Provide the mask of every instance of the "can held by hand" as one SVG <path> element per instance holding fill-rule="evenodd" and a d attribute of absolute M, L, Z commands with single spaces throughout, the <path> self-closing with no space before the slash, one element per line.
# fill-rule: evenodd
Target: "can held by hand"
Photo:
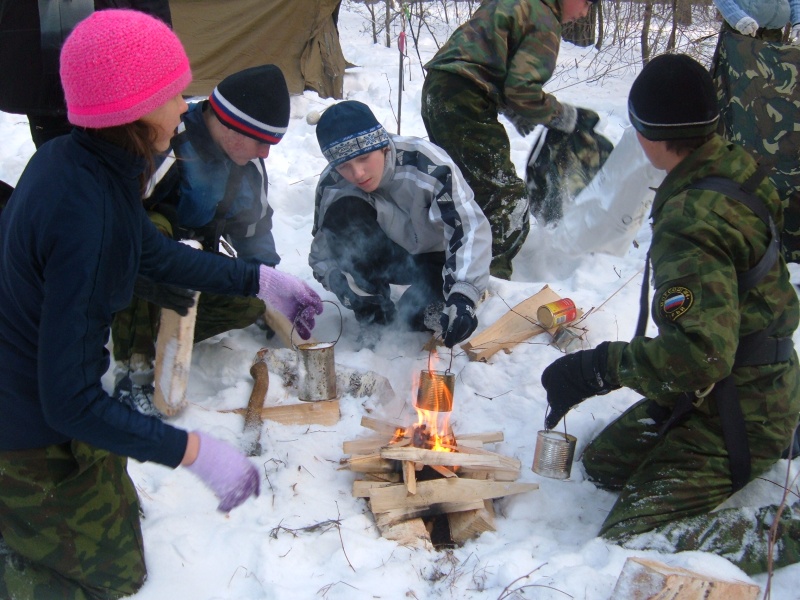
<path fill-rule="evenodd" d="M 577 319 L 577 310 L 573 301 L 569 297 L 540 306 L 537 311 L 537 319 L 543 328 L 548 329 L 561 325 L 567 324 Z"/>

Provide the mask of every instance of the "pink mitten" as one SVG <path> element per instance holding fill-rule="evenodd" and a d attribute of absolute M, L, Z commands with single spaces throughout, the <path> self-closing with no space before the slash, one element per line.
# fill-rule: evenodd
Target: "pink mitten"
<path fill-rule="evenodd" d="M 258 297 L 275 308 L 289 319 L 294 325 L 298 333 L 302 339 L 308 339 L 315 324 L 314 316 L 322 313 L 322 303 L 318 295 L 304 282 L 290 275 L 262 265 L 259 271 L 259 288 Z"/>
<path fill-rule="evenodd" d="M 208 487 L 212 489 L 220 500 L 218 511 L 227 512 L 240 505 L 251 495 L 259 496 L 259 475 L 257 470 L 247 458 L 238 450 L 230 444 L 205 433 L 195 432 L 199 438 L 200 444 L 197 457 L 193 463 L 185 467 L 202 480 Z"/>

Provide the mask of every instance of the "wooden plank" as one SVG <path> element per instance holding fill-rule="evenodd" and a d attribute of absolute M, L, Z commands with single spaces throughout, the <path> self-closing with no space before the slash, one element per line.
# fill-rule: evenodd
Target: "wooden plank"
<path fill-rule="evenodd" d="M 485 532 L 492 531 L 496 531 L 495 520 L 495 514 L 492 500 L 484 500 L 484 506 L 478 509 L 453 513 L 448 513 L 448 517 L 451 539 L 456 543 L 461 544 Z"/>
<path fill-rule="evenodd" d="M 429 467 L 444 477 L 448 478 L 457 477 L 456 472 L 452 471 L 445 467 L 437 465 L 429 465 Z"/>
<path fill-rule="evenodd" d="M 353 472 L 364 473 L 391 473 L 395 471 L 397 465 L 395 461 L 386 460 L 381 458 L 377 453 L 373 455 L 353 456 L 346 460 L 347 468 Z"/>
<path fill-rule="evenodd" d="M 490 443 L 500 442 L 504 441 L 504 433 L 501 431 L 496 431 L 492 432 L 474 433 L 460 434 L 456 434 L 457 443 L 464 441 L 474 440 L 479 441 L 485 444 Z"/>
<path fill-rule="evenodd" d="M 343 454 L 348 455 L 369 454 L 378 452 L 380 448 L 387 445 L 391 440 L 391 436 L 387 435 L 377 435 L 343 442 Z"/>
<path fill-rule="evenodd" d="M 374 512 L 386 512 L 390 510 L 400 508 L 430 506 L 449 503 L 462 503 L 501 497 L 522 493 L 538 489 L 538 485 L 534 483 L 500 482 L 489 480 L 484 481 L 458 478 L 451 478 L 417 482 L 417 494 L 410 496 L 406 493 L 405 486 L 391 486 L 372 489 L 370 495 L 371 506 Z"/>
<path fill-rule="evenodd" d="M 361 422 L 361 426 L 372 430 L 382 434 L 386 434 L 393 436 L 398 429 L 405 430 L 407 425 L 398 421 L 378 419 L 373 417 L 366 416 L 362 416 Z"/>
<path fill-rule="evenodd" d="M 477 474 L 481 474 L 485 477 L 496 481 L 502 481 L 507 482 L 516 481 L 520 475 L 520 469 L 513 470 L 497 469 L 490 472 L 480 468 L 460 467 L 459 470 L 459 476 L 463 477 L 474 478 Z"/>
<path fill-rule="evenodd" d="M 463 511 L 476 510 L 482 507 L 482 501 L 475 501 L 471 502 L 464 502 L 444 503 L 432 506 L 420 506 L 399 508 L 383 512 L 373 512 L 376 522 L 380 528 L 390 525 L 402 522 L 408 519 L 454 513 Z"/>
<path fill-rule="evenodd" d="M 357 480 L 353 482 L 352 493 L 354 497 L 360 497 L 369 498 L 371 489 L 381 487 L 385 487 L 393 485 L 402 485 L 395 482 L 377 481 Z"/>
<path fill-rule="evenodd" d="M 645 600 L 659 598 L 674 600 L 756 600 L 760 593 L 760 586 L 739 581 L 727 581 L 681 568 L 651 560 L 631 557 L 626 560 L 610 600 Z"/>
<path fill-rule="evenodd" d="M 549 286 L 545 285 L 540 291 L 515 306 L 489 327 L 461 346 L 471 360 L 484 362 L 490 357 L 500 350 L 508 351 L 516 345 L 546 331 L 537 324 L 537 311 L 540 306 L 561 299 Z M 559 328 L 555 327 L 549 330 L 551 334 Z M 580 317 L 582 313 L 579 309 L 578 316 Z"/>
<path fill-rule="evenodd" d="M 340 416 L 339 400 L 311 402 L 302 402 L 291 404 L 266 406 L 262 410 L 262 417 L 274 421 L 287 425 L 307 425 L 311 424 L 331 426 L 339 422 Z"/>
<path fill-rule="evenodd" d="M 408 494 L 416 494 L 417 487 L 416 472 L 414 462 L 402 461 L 402 467 L 403 477 Z"/>
<path fill-rule="evenodd" d="M 385 459 L 408 460 L 428 465 L 457 466 L 478 467 L 486 469 L 493 469 L 518 470 L 522 464 L 516 459 L 487 451 L 480 454 L 474 454 L 466 452 L 442 452 L 412 447 L 396 447 L 392 445 L 380 449 L 380 456 Z"/>
<path fill-rule="evenodd" d="M 264 315 L 265 322 L 276 334 L 286 348 L 293 348 L 293 337 L 296 343 L 319 343 L 312 337 L 308 340 L 303 340 L 296 334 L 292 337 L 292 325 L 288 318 L 270 305 L 266 303 L 266 309 Z"/>
<path fill-rule="evenodd" d="M 433 550 L 430 534 L 421 518 L 414 518 L 391 524 L 377 524 L 382 537 L 394 541 L 403 546 L 428 550 Z"/>

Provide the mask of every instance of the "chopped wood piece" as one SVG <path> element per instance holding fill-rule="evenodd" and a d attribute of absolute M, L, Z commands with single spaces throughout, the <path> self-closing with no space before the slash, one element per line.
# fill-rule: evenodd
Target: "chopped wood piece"
<path fill-rule="evenodd" d="M 478 467 L 488 469 L 518 470 L 522 464 L 518 460 L 484 450 L 482 454 L 473 454 L 465 452 L 443 452 L 411 447 L 396 447 L 392 445 L 380 449 L 380 457 L 387 459 L 416 461 L 427 465 L 460 466 Z"/>
<path fill-rule="evenodd" d="M 462 503 L 506 496 L 521 493 L 538 489 L 538 485 L 533 483 L 500 482 L 489 480 L 483 481 L 457 478 L 417 482 L 417 494 L 411 496 L 407 495 L 405 486 L 389 486 L 371 489 L 369 495 L 373 512 L 385 512 L 393 509 L 411 507 L 431 506 L 444 503 Z"/>
<path fill-rule="evenodd" d="M 448 518 L 451 538 L 453 542 L 461 544 L 487 531 L 496 531 L 495 522 L 495 514 L 492 500 L 484 500 L 484 506 L 479 509 L 452 513 L 448 513 Z"/>
<path fill-rule="evenodd" d="M 383 512 L 376 512 L 373 510 L 376 522 L 380 528 L 401 522 L 405 520 L 420 517 L 425 517 L 479 509 L 483 506 L 482 501 L 474 501 L 472 502 L 444 503 L 432 506 L 419 506 L 398 508 Z"/>
<path fill-rule="evenodd" d="M 561 299 L 549 286 L 545 286 L 539 292 L 518 304 L 505 314 L 492 325 L 462 345 L 470 360 L 485 361 L 494 354 L 501 350 L 508 352 L 514 346 L 544 332 L 543 328 L 537 324 L 537 311 L 540 306 Z M 557 327 L 553 327 L 550 332 L 556 331 Z M 583 314 L 578 310 L 578 318 Z"/>
<path fill-rule="evenodd" d="M 405 546 L 429 550 L 433 550 L 430 535 L 424 523 L 421 518 L 415 518 L 392 524 L 378 524 L 379 531 L 384 538 L 395 541 L 400 545 Z"/>
<path fill-rule="evenodd" d="M 403 477 L 408 494 L 416 494 L 417 486 L 415 465 L 413 462 L 403 461 L 402 464 Z"/>
<path fill-rule="evenodd" d="M 339 399 L 330 401 L 302 402 L 291 404 L 266 406 L 262 410 L 262 417 L 286 425 L 307 425 L 312 424 L 328 426 L 335 425 L 340 420 L 340 412 Z"/>
<path fill-rule="evenodd" d="M 383 420 L 367 416 L 362 416 L 361 422 L 361 426 L 383 434 L 394 435 L 397 429 L 405 430 L 407 424 L 401 423 L 397 421 Z"/>
<path fill-rule="evenodd" d="M 392 485 L 397 485 L 397 482 L 373 481 L 357 480 L 353 482 L 353 489 L 352 493 L 355 498 L 361 497 L 368 498 L 370 494 L 371 489 L 379 487 L 384 487 Z"/>
<path fill-rule="evenodd" d="M 759 586 L 738 581 L 726 581 L 678 567 L 671 566 L 655 561 L 633 557 L 626 560 L 610 600 L 646 600 L 656 598 L 662 598 L 672 600 L 756 600 L 761 592 Z"/>
<path fill-rule="evenodd" d="M 354 472 L 363 473 L 393 473 L 396 469 L 396 462 L 388 460 L 382 459 L 379 454 L 372 454 L 374 455 L 354 456 L 349 458 L 346 462 L 349 469 Z"/>
<path fill-rule="evenodd" d="M 493 432 L 471 433 L 456 435 L 457 444 L 459 444 L 463 441 L 475 440 L 484 443 L 484 444 L 504 441 L 504 433 L 501 431 L 497 431 Z"/>
<path fill-rule="evenodd" d="M 457 477 L 457 474 L 449 469 L 443 466 L 435 465 L 429 465 L 429 467 L 441 475 L 447 478 Z"/>

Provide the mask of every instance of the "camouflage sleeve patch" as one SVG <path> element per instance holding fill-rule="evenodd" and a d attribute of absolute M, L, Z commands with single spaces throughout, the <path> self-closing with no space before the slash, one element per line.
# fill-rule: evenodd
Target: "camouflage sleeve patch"
<path fill-rule="evenodd" d="M 694 294 L 689 288 L 681 286 L 673 286 L 668 288 L 661 294 L 658 305 L 658 309 L 661 318 L 667 321 L 676 321 L 690 310 L 694 303 Z"/>

